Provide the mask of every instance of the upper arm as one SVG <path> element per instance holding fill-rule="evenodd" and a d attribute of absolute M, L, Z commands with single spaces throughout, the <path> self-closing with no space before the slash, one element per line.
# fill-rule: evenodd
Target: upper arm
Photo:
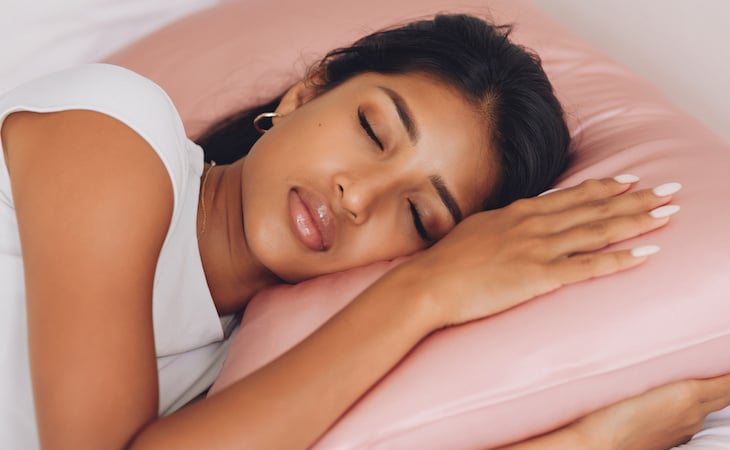
<path fill-rule="evenodd" d="M 57 448 L 120 448 L 157 413 L 157 385 L 151 303 L 155 266 L 172 216 L 173 196 L 172 184 L 159 157 L 140 136 L 119 121 L 98 112 L 76 110 L 54 113 L 16 113 L 7 118 L 1 130 L 18 223 L 25 273 L 30 363 L 41 446 Z"/>

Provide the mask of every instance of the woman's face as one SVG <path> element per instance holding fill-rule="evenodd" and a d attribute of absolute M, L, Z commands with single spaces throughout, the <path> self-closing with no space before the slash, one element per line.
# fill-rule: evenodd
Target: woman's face
<path fill-rule="evenodd" d="M 244 225 L 247 244 L 257 260 L 282 279 L 291 282 L 413 253 L 444 236 L 460 219 L 476 212 L 492 188 L 497 175 L 496 156 L 490 146 L 485 121 L 457 91 L 422 74 L 387 75 L 369 73 L 354 78 L 333 89 L 306 101 L 282 102 L 279 111 L 285 114 L 256 144 L 243 162 L 242 190 Z"/>

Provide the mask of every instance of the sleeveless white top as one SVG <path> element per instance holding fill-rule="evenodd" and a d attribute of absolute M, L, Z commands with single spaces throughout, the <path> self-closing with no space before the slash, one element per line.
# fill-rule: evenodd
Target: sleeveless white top
<path fill-rule="evenodd" d="M 162 161 L 169 175 L 174 193 L 174 207 L 171 222 L 156 267 L 153 296 L 154 334 L 159 374 L 160 414 L 170 413 L 204 391 L 218 374 L 229 341 L 223 338 L 235 324 L 231 317 L 219 318 L 207 286 L 197 245 L 196 224 L 200 178 L 204 163 L 202 149 L 186 137 L 181 119 L 166 93 L 151 81 L 123 68 L 104 64 L 90 64 L 53 74 L 30 82 L 0 96 L 0 128 L 6 116 L 17 111 L 49 112 L 77 109 L 98 111 L 123 122 L 146 140 Z M 0 448 L 33 449 L 38 447 L 28 360 L 25 293 L 22 255 L 9 176 L 4 158 L 0 157 Z"/>

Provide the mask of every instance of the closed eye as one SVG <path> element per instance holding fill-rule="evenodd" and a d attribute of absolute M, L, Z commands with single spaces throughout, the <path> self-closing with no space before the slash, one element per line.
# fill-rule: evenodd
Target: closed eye
<path fill-rule="evenodd" d="M 427 243 L 432 243 L 433 239 L 429 235 L 423 224 L 421 217 L 415 205 L 412 201 L 408 200 L 409 205 L 410 209 L 413 219 L 414 225 L 421 239 Z"/>
<path fill-rule="evenodd" d="M 358 117 L 360 124 L 365 131 L 368 135 L 378 146 L 382 150 L 384 150 L 384 146 L 380 140 L 374 132 L 370 124 L 361 109 L 358 109 Z"/>

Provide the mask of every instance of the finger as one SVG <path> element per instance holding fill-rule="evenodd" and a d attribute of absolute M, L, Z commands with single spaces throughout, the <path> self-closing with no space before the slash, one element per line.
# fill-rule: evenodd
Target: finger
<path fill-rule="evenodd" d="M 627 215 L 652 212 L 653 216 L 658 218 L 668 216 L 677 212 L 679 207 L 675 205 L 667 205 L 671 199 L 671 195 L 677 192 L 682 186 L 677 183 L 668 183 L 653 189 L 647 189 L 626 193 L 592 202 L 554 214 L 544 218 L 546 231 L 559 232 L 583 224 L 613 217 Z M 664 196 L 667 192 L 671 193 Z"/>
<path fill-rule="evenodd" d="M 584 181 L 575 186 L 553 190 L 544 195 L 527 199 L 519 200 L 514 203 L 529 205 L 531 211 L 545 214 L 559 211 L 594 201 L 612 197 L 627 191 L 639 178 L 632 175 L 621 175 L 613 178 L 593 179 Z"/>
<path fill-rule="evenodd" d="M 583 224 L 561 232 L 547 238 L 544 247 L 547 251 L 554 252 L 550 255 L 554 258 L 560 258 L 580 253 L 595 251 L 616 243 L 638 236 L 666 225 L 670 221 L 670 216 L 654 217 L 649 212 L 642 213 L 610 218 Z"/>
<path fill-rule="evenodd" d="M 659 246 L 647 245 L 628 250 L 623 250 L 601 253 L 580 254 L 561 259 L 552 263 L 552 267 L 557 275 L 560 282 L 564 285 L 612 274 L 634 267 L 646 261 L 649 256 L 659 251 Z"/>

